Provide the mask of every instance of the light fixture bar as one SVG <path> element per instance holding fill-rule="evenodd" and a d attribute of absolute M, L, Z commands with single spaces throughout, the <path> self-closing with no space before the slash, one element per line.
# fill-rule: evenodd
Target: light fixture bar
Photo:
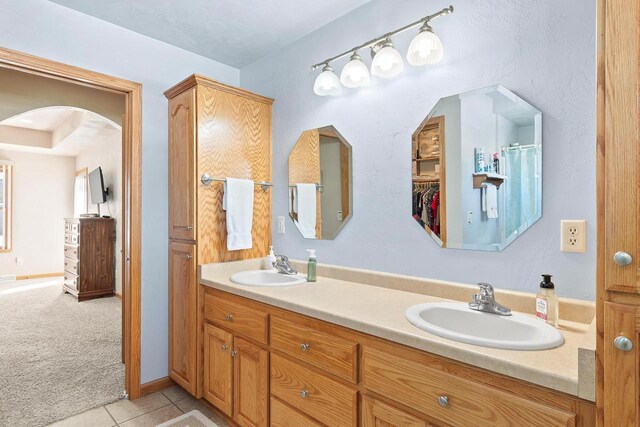
<path fill-rule="evenodd" d="M 342 53 L 311 66 L 313 70 L 326 65 L 333 61 L 337 60 L 352 54 L 361 49 L 375 45 L 386 39 L 417 26 L 428 22 L 433 19 L 452 13 L 455 10 L 451 4 L 448 8 L 445 8 L 438 12 L 427 16 L 405 26 L 376 38 L 370 40 L 358 46 L 352 48 Z"/>

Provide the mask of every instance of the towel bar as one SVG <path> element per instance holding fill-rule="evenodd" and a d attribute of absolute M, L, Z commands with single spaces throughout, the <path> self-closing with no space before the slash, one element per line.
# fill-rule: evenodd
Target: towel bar
<path fill-rule="evenodd" d="M 226 182 L 226 178 L 213 178 L 208 174 L 204 173 L 206 174 L 202 174 L 201 181 L 203 184 L 209 186 L 212 181 L 219 182 Z M 270 182 L 265 181 L 262 181 L 258 182 L 254 182 L 254 185 L 260 185 L 263 191 L 267 191 L 267 190 L 274 185 Z"/>

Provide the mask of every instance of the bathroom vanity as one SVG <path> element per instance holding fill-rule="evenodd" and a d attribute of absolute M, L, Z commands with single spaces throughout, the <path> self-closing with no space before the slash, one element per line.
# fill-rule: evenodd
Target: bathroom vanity
<path fill-rule="evenodd" d="M 203 336 L 202 396 L 240 426 L 487 426 L 506 425 L 529 426 L 595 426 L 594 387 L 594 304 L 567 300 L 561 303 L 561 331 L 566 342 L 560 347 L 543 351 L 513 351 L 481 347 L 449 340 L 422 331 L 405 320 L 405 310 L 413 304 L 448 300 L 467 301 L 476 289 L 468 286 L 344 268 L 321 266 L 317 283 L 286 287 L 252 287 L 234 284 L 229 279 L 234 273 L 259 268 L 260 259 L 200 266 L 199 282 L 204 295 Z M 497 298 L 517 311 L 530 312 L 533 308 L 533 296 L 515 292 L 496 292 Z"/>

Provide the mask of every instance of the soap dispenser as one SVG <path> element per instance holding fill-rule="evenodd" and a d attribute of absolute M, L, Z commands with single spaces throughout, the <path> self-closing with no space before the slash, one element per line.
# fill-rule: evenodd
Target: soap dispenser
<path fill-rule="evenodd" d="M 308 249 L 309 255 L 307 271 L 307 281 L 310 282 L 316 282 L 317 278 L 316 274 L 317 266 L 317 261 L 316 257 L 315 250 L 311 249 Z"/>
<path fill-rule="evenodd" d="M 537 295 L 536 300 L 536 317 L 541 320 L 545 321 L 556 328 L 558 325 L 559 309 L 558 298 L 555 292 L 555 286 L 551 279 L 552 275 L 542 274 L 543 280 L 540 284 L 540 290 Z"/>
<path fill-rule="evenodd" d="M 276 261 L 277 261 L 276 257 L 274 253 L 273 246 L 270 246 L 270 251 L 267 257 L 266 258 L 266 264 L 265 269 L 268 270 L 276 270 L 275 265 Z"/>

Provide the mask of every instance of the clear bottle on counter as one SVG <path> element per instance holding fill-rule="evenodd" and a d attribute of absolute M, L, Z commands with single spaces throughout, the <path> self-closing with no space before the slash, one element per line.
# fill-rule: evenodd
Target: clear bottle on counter
<path fill-rule="evenodd" d="M 555 292 L 555 286 L 551 279 L 552 275 L 546 274 L 542 274 L 543 280 L 540 284 L 540 290 L 536 297 L 536 317 L 541 320 L 543 320 L 554 327 L 558 327 L 559 309 L 558 297 Z"/>

